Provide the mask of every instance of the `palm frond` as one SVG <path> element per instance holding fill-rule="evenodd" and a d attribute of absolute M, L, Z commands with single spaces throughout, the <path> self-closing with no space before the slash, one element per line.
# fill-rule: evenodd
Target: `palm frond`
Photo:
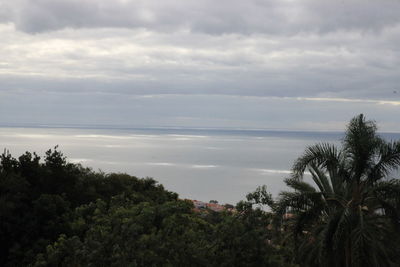
<path fill-rule="evenodd" d="M 400 168 L 400 142 L 398 141 L 396 142 L 391 142 L 382 144 L 379 148 L 378 154 L 380 158 L 377 164 L 373 167 L 368 176 L 369 183 L 373 183 L 389 174 L 392 170 Z"/>
<path fill-rule="evenodd" d="M 386 142 L 376 133 L 377 129 L 376 124 L 372 121 L 366 121 L 362 114 L 353 119 L 350 123 L 340 149 L 333 145 L 323 143 L 308 147 L 304 153 L 294 164 L 292 169 L 293 177 L 285 180 L 286 184 L 296 191 L 281 193 L 273 209 L 280 219 L 290 231 L 296 242 L 300 263 L 309 266 L 400 266 L 400 245 L 400 179 L 386 180 L 389 175 L 400 166 L 400 141 L 394 142 Z M 310 172 L 315 187 L 303 180 L 306 169 Z M 292 213 L 291 221 L 284 221 L 282 216 L 287 213 Z"/>
<path fill-rule="evenodd" d="M 380 205 L 374 209 L 379 209 L 383 210 L 384 214 L 391 220 L 393 224 L 397 229 L 400 233 L 400 180 L 396 179 L 393 179 L 388 181 L 380 182 L 375 186 L 373 188 L 371 194 L 374 198 L 374 200 Z"/>
<path fill-rule="evenodd" d="M 304 172 L 307 167 L 311 165 L 314 165 L 318 167 L 324 168 L 328 168 L 333 166 L 337 166 L 340 161 L 341 155 L 336 146 L 326 143 L 322 143 L 312 146 L 308 147 L 304 153 L 295 163 L 292 169 L 294 174 L 300 177 L 303 177 Z"/>
<path fill-rule="evenodd" d="M 311 174 L 313 180 L 316 184 L 321 192 L 330 196 L 333 195 L 334 191 L 330 182 L 328 178 L 323 171 L 318 168 L 315 164 L 310 164 L 309 169 L 308 169 Z"/>
<path fill-rule="evenodd" d="M 366 121 L 364 116 L 362 114 L 352 119 L 349 124 L 346 133 L 345 137 L 343 141 L 343 151 L 345 152 L 352 167 L 353 179 L 360 180 L 363 175 L 367 172 L 373 159 L 375 152 L 384 142 L 376 133 L 377 129 L 375 122 L 371 121 Z"/>
<path fill-rule="evenodd" d="M 312 192 L 312 193 L 316 192 L 315 188 L 306 182 L 305 182 L 294 177 L 292 178 L 288 178 L 284 180 L 287 186 L 288 186 L 291 188 L 292 188 L 297 191 L 306 193 L 307 192 Z"/>

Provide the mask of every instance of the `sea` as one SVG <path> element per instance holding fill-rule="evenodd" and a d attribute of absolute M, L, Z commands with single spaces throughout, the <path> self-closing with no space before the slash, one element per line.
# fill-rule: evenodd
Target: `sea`
<path fill-rule="evenodd" d="M 79 163 L 96 171 L 126 173 L 138 177 L 152 177 L 167 189 L 178 193 L 180 197 L 204 201 L 215 200 L 222 204 L 227 203 L 234 204 L 245 198 L 246 194 L 255 190 L 258 186 L 266 185 L 269 192 L 276 197 L 282 190 L 286 190 L 284 179 L 290 176 L 290 170 L 295 160 L 303 153 L 307 146 L 326 142 L 340 145 L 344 132 L 322 132 L 234 129 L 198 128 L 165 127 L 143 128 L 115 127 L 98 126 L 94 127 L 72 126 L 14 126 L 6 125 L 0 128 L 0 148 L 7 150 L 16 158 L 26 151 L 35 152 L 42 157 L 48 149 L 58 146 L 69 162 Z M 381 133 L 383 137 L 389 140 L 400 140 L 400 133 Z"/>

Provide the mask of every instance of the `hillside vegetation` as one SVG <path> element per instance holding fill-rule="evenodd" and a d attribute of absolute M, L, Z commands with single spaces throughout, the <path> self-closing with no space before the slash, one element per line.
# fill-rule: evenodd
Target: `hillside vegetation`
<path fill-rule="evenodd" d="M 43 161 L 34 153 L 26 152 L 17 159 L 5 152 L 1 157 L 0 182 L 0 206 L 1 266 L 283 266 L 285 259 L 279 249 L 267 243 L 272 233 L 267 228 L 271 215 L 251 208 L 251 204 L 239 203 L 236 213 L 228 212 L 217 213 L 210 210 L 195 213 L 192 201 L 180 200 L 177 194 L 166 190 L 154 180 L 149 178 L 141 179 L 125 174 L 107 174 L 96 172 L 77 164 L 69 163 L 59 150 L 48 150 Z"/>

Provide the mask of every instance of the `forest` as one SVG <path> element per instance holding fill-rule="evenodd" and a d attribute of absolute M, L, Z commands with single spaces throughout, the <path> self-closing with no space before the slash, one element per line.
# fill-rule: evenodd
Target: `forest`
<path fill-rule="evenodd" d="M 105 173 L 69 162 L 62 152 L 56 147 L 47 151 L 43 158 L 32 152 L 27 152 L 15 159 L 6 149 L 0 160 L 0 266 L 289 266 L 400 266 L 400 180 L 397 173 L 400 162 L 400 141 L 386 140 L 379 136 L 376 123 L 368 120 L 361 114 L 350 121 L 340 146 L 324 143 L 311 146 L 294 162 L 291 176 L 285 179 L 288 189 L 283 191 L 275 198 L 270 195 L 266 186 L 260 186 L 233 207 L 217 213 L 207 208 L 196 210 L 192 201 L 179 198 L 178 194 L 167 190 L 152 178 L 138 178 L 124 173 Z"/>

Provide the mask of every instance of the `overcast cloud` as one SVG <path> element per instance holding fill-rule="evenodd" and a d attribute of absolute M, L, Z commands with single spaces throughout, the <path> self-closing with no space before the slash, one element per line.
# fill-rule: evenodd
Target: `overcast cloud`
<path fill-rule="evenodd" d="M 347 120 L 361 111 L 377 121 L 388 131 L 400 131 L 400 18 L 400 0 L 369 1 L 249 0 L 192 1 L 66 0 L 0 0 L 0 123 L 114 124 L 136 126 L 208 126 L 295 129 L 341 129 Z"/>

